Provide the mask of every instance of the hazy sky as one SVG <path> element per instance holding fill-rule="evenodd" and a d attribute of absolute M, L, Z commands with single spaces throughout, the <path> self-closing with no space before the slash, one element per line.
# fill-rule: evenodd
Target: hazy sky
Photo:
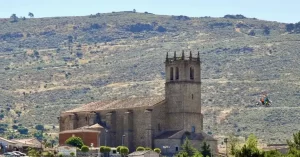
<path fill-rule="evenodd" d="M 195 17 L 208 16 L 217 17 L 221 17 L 227 14 L 241 14 L 250 17 L 254 17 L 261 19 L 274 21 L 294 23 L 300 21 L 300 0 L 0 0 L 0 17 L 4 18 L 10 17 L 10 15 L 14 13 L 18 16 L 28 16 L 28 12 L 32 12 L 37 17 L 66 16 L 78 16 L 94 14 L 99 12 L 102 13 L 106 13 L 114 11 L 127 11 L 135 9 L 138 12 L 150 12 L 155 14 L 174 15 L 185 15 Z"/>

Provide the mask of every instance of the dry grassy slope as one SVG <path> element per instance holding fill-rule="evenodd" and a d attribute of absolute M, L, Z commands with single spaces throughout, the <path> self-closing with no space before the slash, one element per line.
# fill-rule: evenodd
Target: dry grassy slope
<path fill-rule="evenodd" d="M 7 19 L 0 19 L 0 74 L 1 80 L 0 97 L 2 109 L 9 107 L 14 109 L 7 114 L 2 123 L 12 123 L 13 119 L 28 126 L 38 123 L 57 125 L 57 117 L 61 111 L 69 109 L 88 102 L 106 99 L 116 99 L 131 96 L 144 96 L 164 94 L 164 58 L 167 51 L 194 50 L 194 56 L 198 48 L 201 53 L 203 90 L 203 111 L 205 115 L 205 131 L 215 134 L 224 134 L 233 133 L 244 136 L 250 133 L 254 133 L 271 143 L 281 143 L 300 127 L 299 123 L 299 84 L 299 44 L 300 36 L 296 34 L 287 34 L 282 23 L 263 21 L 251 19 L 197 18 L 185 19 L 177 17 L 132 13 L 115 13 L 111 14 L 102 14 L 96 17 L 71 17 L 32 19 L 12 23 Z M 253 107 L 262 91 L 268 91 L 274 105 L 269 108 Z M 263 30 L 266 25 L 272 30 L 269 36 L 263 36 Z M 13 112 L 19 109 L 22 113 L 20 118 Z M 256 36 L 247 35 L 250 30 L 255 30 Z M 68 36 L 72 36 L 72 43 L 68 42 Z M 34 56 L 34 50 L 38 51 L 39 56 Z M 135 32 L 140 29 L 144 31 Z"/>

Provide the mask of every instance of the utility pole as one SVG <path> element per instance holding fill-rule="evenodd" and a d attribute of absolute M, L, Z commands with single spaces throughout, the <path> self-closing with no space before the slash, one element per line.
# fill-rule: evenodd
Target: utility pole
<path fill-rule="evenodd" d="M 107 135 L 108 131 L 109 130 L 105 129 L 105 146 L 107 146 Z"/>
<path fill-rule="evenodd" d="M 224 140 L 226 147 L 226 157 L 228 157 L 227 146 L 228 138 L 225 138 Z"/>

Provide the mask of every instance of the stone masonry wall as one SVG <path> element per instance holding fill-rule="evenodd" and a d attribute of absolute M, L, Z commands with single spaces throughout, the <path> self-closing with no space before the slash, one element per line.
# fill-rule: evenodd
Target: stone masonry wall
<path fill-rule="evenodd" d="M 108 146 L 116 147 L 122 144 L 122 137 L 123 139 L 123 144 L 130 148 L 132 150 L 139 146 L 148 146 L 149 144 L 153 146 L 152 142 L 154 137 L 160 133 L 166 128 L 165 121 L 164 104 L 162 103 L 157 105 L 149 107 L 130 108 L 122 109 L 111 110 L 99 111 L 94 111 L 101 116 L 100 117 L 102 122 L 107 125 L 102 127 L 108 127 L 108 132 L 106 135 L 107 142 L 106 142 Z M 80 112 L 76 114 L 77 118 L 71 113 L 60 116 L 60 121 L 61 131 L 74 129 L 85 126 L 90 125 L 94 125 L 89 122 L 94 122 L 99 121 L 95 115 L 95 113 Z M 146 109 L 150 109 L 152 113 L 149 113 L 150 118 L 147 119 L 147 117 L 145 113 Z M 102 131 L 101 135 L 102 139 L 100 145 L 104 145 L 103 140 L 104 135 L 106 131 Z M 161 131 L 158 131 L 158 123 L 160 126 Z M 149 129 L 152 130 L 150 135 L 146 133 L 148 133 Z M 125 137 L 123 138 L 123 134 Z"/>

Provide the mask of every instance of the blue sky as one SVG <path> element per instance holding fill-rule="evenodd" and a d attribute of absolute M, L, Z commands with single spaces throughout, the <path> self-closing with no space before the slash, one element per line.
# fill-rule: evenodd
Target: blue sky
<path fill-rule="evenodd" d="M 293 23 L 300 21 L 300 1 L 298 0 L 0 0 L 0 17 L 5 18 L 10 17 L 10 15 L 14 13 L 18 16 L 28 16 L 28 12 L 32 12 L 37 17 L 68 16 L 80 16 L 94 14 L 98 12 L 102 13 L 106 13 L 114 11 L 123 11 L 136 9 L 137 12 L 150 12 L 155 14 L 172 15 L 185 15 L 195 17 L 208 16 L 217 17 L 221 17 L 227 14 L 242 14 L 248 17 L 255 17 L 259 19 L 282 22 Z"/>

